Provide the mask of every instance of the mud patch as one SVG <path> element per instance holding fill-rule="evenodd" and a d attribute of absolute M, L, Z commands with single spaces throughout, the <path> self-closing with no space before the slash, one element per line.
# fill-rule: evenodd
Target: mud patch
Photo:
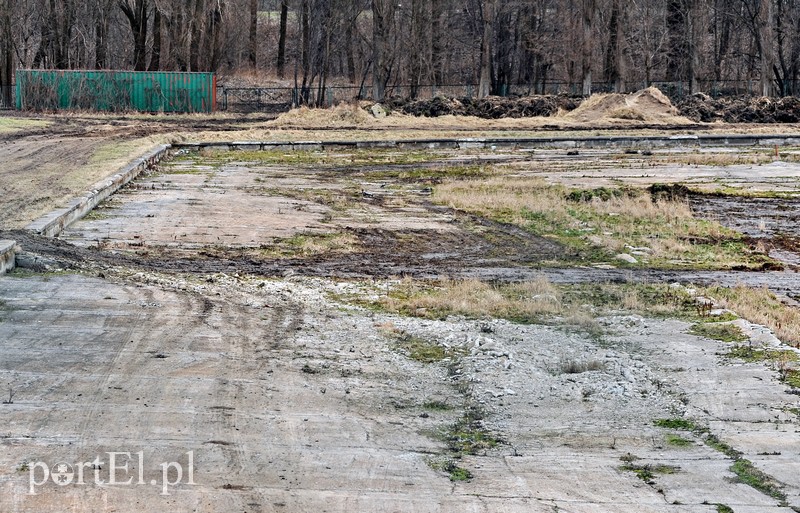
<path fill-rule="evenodd" d="M 800 268 L 800 199 L 788 198 L 757 198 L 724 196 L 690 195 L 691 209 L 699 216 L 716 221 L 749 237 L 753 246 L 761 245 L 770 256 L 787 264 L 793 268 Z"/>

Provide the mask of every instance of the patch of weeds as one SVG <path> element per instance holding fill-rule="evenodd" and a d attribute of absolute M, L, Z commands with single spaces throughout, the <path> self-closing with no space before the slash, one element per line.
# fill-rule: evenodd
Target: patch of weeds
<path fill-rule="evenodd" d="M 678 435 L 668 434 L 666 437 L 666 443 L 671 446 L 678 447 L 687 447 L 694 444 L 691 440 L 682 437 Z"/>
<path fill-rule="evenodd" d="M 765 347 L 754 347 L 750 344 L 737 344 L 724 355 L 728 358 L 733 358 L 749 362 L 758 362 L 765 361 L 780 362 L 797 361 L 798 357 L 795 351 L 775 349 L 769 349 Z"/>
<path fill-rule="evenodd" d="M 619 468 L 623 471 L 632 472 L 641 480 L 648 484 L 654 484 L 655 477 L 659 474 L 673 474 L 679 471 L 681 467 L 661 464 L 641 464 L 635 463 L 627 457 L 628 461 Z"/>
<path fill-rule="evenodd" d="M 772 292 L 766 288 L 752 288 L 740 285 L 732 288 L 720 287 L 712 287 L 702 291 L 704 296 L 713 297 L 724 307 L 733 311 L 749 321 L 769 327 L 782 342 L 800 348 L 800 309 L 786 305 Z"/>
<path fill-rule="evenodd" d="M 263 258 L 299 258 L 334 253 L 340 254 L 355 252 L 360 243 L 355 234 L 335 232 L 322 234 L 312 233 L 302 233 L 286 238 L 276 238 L 270 245 L 262 245 L 258 250 L 258 255 Z"/>
<path fill-rule="evenodd" d="M 647 267 L 724 269 L 735 268 L 760 268 L 778 263 L 764 253 L 752 248 L 742 235 L 715 222 L 694 217 L 688 202 L 673 191 L 666 197 L 660 192 L 653 199 L 642 190 L 617 192 L 613 189 L 571 190 L 563 186 L 549 184 L 540 179 L 498 176 L 476 181 L 451 181 L 435 187 L 433 201 L 501 222 L 519 225 L 535 235 L 552 239 L 572 250 L 565 252 L 562 263 L 608 262 L 627 245 L 646 249 L 641 259 Z"/>
<path fill-rule="evenodd" d="M 654 425 L 658 427 L 683 431 L 695 431 L 699 429 L 698 425 L 689 419 L 675 418 L 669 419 L 658 419 L 654 421 Z"/>
<path fill-rule="evenodd" d="M 323 151 L 282 149 L 260 150 L 222 150 L 209 154 L 208 157 L 220 160 L 227 163 L 236 162 L 246 163 L 252 165 L 312 165 L 316 167 L 358 167 L 374 165 L 408 165 L 418 163 L 435 161 L 441 159 L 444 155 L 426 151 L 415 151 L 371 148 L 353 150 L 345 152 L 331 152 Z"/>
<path fill-rule="evenodd" d="M 674 419 L 659 419 L 654 422 L 655 426 L 677 430 L 690 431 L 703 438 L 704 443 L 709 447 L 723 454 L 734 461 L 730 469 L 737 477 L 738 481 L 748 485 L 763 493 L 781 501 L 785 501 L 786 497 L 781 489 L 782 485 L 770 476 L 754 467 L 751 461 L 744 458 L 742 453 L 721 440 L 706 427 L 702 427 L 687 419 L 672 418 Z"/>
<path fill-rule="evenodd" d="M 16 470 L 21 473 L 26 472 L 28 472 L 30 468 L 27 460 L 23 460 L 18 466 Z"/>
<path fill-rule="evenodd" d="M 418 337 L 412 336 L 408 334 L 402 334 L 397 345 L 410 359 L 423 363 L 432 363 L 439 362 L 446 359 L 453 358 L 464 355 L 465 351 L 460 348 L 456 348 L 446 347 L 440 344 Z"/>
<path fill-rule="evenodd" d="M 715 505 L 716 507 L 717 513 L 735 513 L 734 510 L 730 507 L 724 504 L 720 503 L 716 503 Z"/>
<path fill-rule="evenodd" d="M 720 323 L 734 321 L 740 318 L 734 313 L 730 312 L 724 312 L 721 314 L 716 316 L 704 315 L 702 317 L 701 322 L 708 323 Z"/>
<path fill-rule="evenodd" d="M 601 187 L 593 189 L 579 189 L 570 191 L 566 196 L 567 200 L 574 202 L 589 202 L 593 200 L 608 201 L 616 198 L 633 197 L 640 195 L 643 191 L 627 188 L 613 188 Z"/>
<path fill-rule="evenodd" d="M 711 434 L 707 428 L 701 428 L 700 433 L 705 434 L 704 443 L 709 447 L 725 455 L 734 460 L 741 459 L 742 453 L 726 443 L 722 441 L 715 435 Z"/>
<path fill-rule="evenodd" d="M 732 465 L 730 469 L 737 477 L 739 482 L 746 484 L 763 493 L 780 501 L 786 501 L 786 494 L 781 490 L 781 485 L 768 475 L 758 469 L 747 459 L 740 458 Z"/>
<path fill-rule="evenodd" d="M 453 407 L 445 402 L 436 400 L 430 400 L 423 403 L 422 407 L 427 410 L 436 411 L 449 411 L 453 409 Z"/>
<path fill-rule="evenodd" d="M 738 326 L 732 324 L 722 323 L 698 323 L 691 327 L 689 333 L 702 337 L 725 342 L 742 342 L 749 339 L 741 330 Z"/>
<path fill-rule="evenodd" d="M 793 388 L 800 388 L 800 370 L 794 369 L 788 369 L 783 372 L 783 382 L 787 385 Z M 795 414 L 800 415 L 800 410 L 795 409 Z"/>
<path fill-rule="evenodd" d="M 433 470 L 446 473 L 452 482 L 468 481 L 473 478 L 473 474 L 468 470 L 458 466 L 454 460 L 450 458 L 428 458 L 427 463 Z"/>
<path fill-rule="evenodd" d="M 445 433 L 443 433 L 443 438 L 451 452 L 456 455 L 476 455 L 483 454 L 499 445 L 502 441 L 492 434 L 489 430 L 484 427 L 482 422 L 483 414 L 479 409 L 471 408 L 456 423 L 449 427 Z"/>
<path fill-rule="evenodd" d="M 409 182 L 428 182 L 439 183 L 445 179 L 459 179 L 464 180 L 489 177 L 497 172 L 492 167 L 477 165 L 438 165 L 434 167 L 424 167 L 409 169 L 398 168 L 396 169 L 384 169 L 377 171 L 370 171 L 363 174 L 364 178 L 372 180 L 393 179 Z"/>
<path fill-rule="evenodd" d="M 99 208 L 95 208 L 86 214 L 81 220 L 88 221 L 97 221 L 109 219 L 111 216 L 103 212 Z"/>

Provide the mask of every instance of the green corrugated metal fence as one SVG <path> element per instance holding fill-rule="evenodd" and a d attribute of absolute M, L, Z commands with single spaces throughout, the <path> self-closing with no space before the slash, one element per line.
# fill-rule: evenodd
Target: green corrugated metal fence
<path fill-rule="evenodd" d="M 213 73 L 103 71 L 70 71 L 18 70 L 16 74 L 16 105 L 18 110 L 44 110 L 83 109 L 104 111 L 189 112 L 211 112 L 216 109 L 216 79 Z"/>

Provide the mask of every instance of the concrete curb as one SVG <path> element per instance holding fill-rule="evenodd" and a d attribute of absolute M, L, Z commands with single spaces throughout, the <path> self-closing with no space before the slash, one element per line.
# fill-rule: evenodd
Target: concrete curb
<path fill-rule="evenodd" d="M 178 143 L 171 146 L 176 149 L 192 149 L 247 150 L 251 151 L 266 150 L 277 150 L 281 151 L 294 150 L 319 151 L 335 149 L 384 148 L 411 149 L 428 149 L 505 148 L 612 148 L 616 147 L 631 148 L 757 146 L 770 147 L 775 146 L 800 145 L 800 135 L 750 135 L 735 134 L 731 135 L 680 135 L 663 137 L 659 136 L 608 136 L 577 138 L 559 137 L 527 138 L 489 138 L 433 139 L 382 141 L 342 141 L 250 142 L 238 141 L 222 142 Z"/>
<path fill-rule="evenodd" d="M 0 276 L 14 269 L 16 260 L 16 242 L 9 240 L 0 240 Z"/>
<path fill-rule="evenodd" d="M 82 196 L 71 201 L 67 207 L 50 212 L 27 226 L 27 230 L 49 237 L 55 237 L 71 224 L 84 216 L 96 206 L 139 175 L 140 173 L 156 164 L 171 147 L 168 145 L 160 145 L 124 168 L 118 173 L 94 185 L 91 190 Z"/>

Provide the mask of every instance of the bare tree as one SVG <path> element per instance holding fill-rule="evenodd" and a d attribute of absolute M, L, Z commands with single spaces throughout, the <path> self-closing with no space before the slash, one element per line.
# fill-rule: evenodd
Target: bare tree
<path fill-rule="evenodd" d="M 592 81 L 593 40 L 593 26 L 596 13 L 596 0 L 582 0 L 582 26 L 583 30 L 582 37 L 582 95 L 587 96 L 591 95 Z"/>
<path fill-rule="evenodd" d="M 478 92 L 478 98 L 484 98 L 490 94 L 492 79 L 492 55 L 493 51 L 492 46 L 494 35 L 495 0 L 482 0 L 481 7 L 482 22 L 483 30 L 481 40 L 480 65 Z"/>
<path fill-rule="evenodd" d="M 143 71 L 147 69 L 147 46 L 149 7 L 148 0 L 134 0 L 132 5 L 129 0 L 121 0 L 118 5 L 129 22 L 132 33 L 134 42 L 134 54 L 133 59 L 135 71 Z"/>
<path fill-rule="evenodd" d="M 389 52 L 390 38 L 394 22 L 395 4 L 394 0 L 372 0 L 373 29 L 372 52 L 373 99 L 379 102 L 384 100 L 386 88 L 391 75 L 392 61 Z"/>

